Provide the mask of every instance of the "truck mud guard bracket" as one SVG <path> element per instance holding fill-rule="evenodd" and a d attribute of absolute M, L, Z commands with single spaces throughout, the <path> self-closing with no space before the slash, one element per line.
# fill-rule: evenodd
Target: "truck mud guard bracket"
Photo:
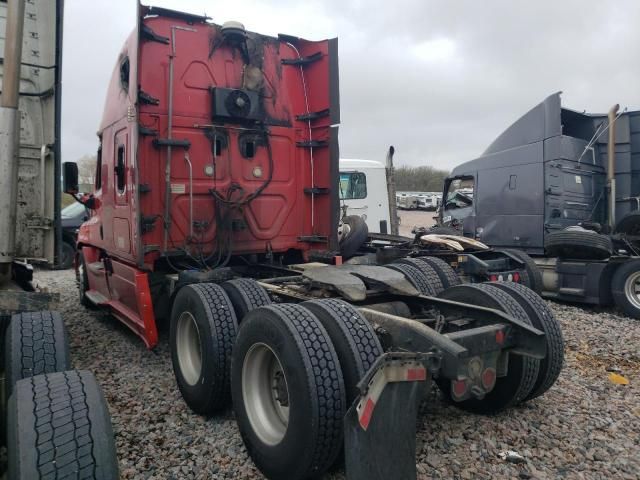
<path fill-rule="evenodd" d="M 360 394 L 349 409 L 344 419 L 346 476 L 351 480 L 371 480 L 396 478 L 406 480 L 416 479 L 417 473 L 415 458 L 417 414 L 419 406 L 425 394 L 430 373 L 423 363 L 431 364 L 437 368 L 438 358 L 435 354 L 387 353 L 378 359 L 358 385 Z"/>

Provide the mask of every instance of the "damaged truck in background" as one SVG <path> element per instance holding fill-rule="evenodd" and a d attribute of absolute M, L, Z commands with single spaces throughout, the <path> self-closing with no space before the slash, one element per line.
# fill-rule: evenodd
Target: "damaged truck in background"
<path fill-rule="evenodd" d="M 459 408 L 476 413 L 493 413 L 539 397 L 554 385 L 562 367 L 563 347 L 559 323 L 539 296 L 523 285 L 506 283 L 459 285 L 447 264 L 426 257 L 377 265 L 342 264 L 341 246 L 354 232 L 340 211 L 337 127 L 339 121 L 338 40 L 310 41 L 288 35 L 268 36 L 246 31 L 238 21 L 215 25 L 208 18 L 165 9 L 139 6 L 138 24 L 120 52 L 109 88 L 99 139 L 97 178 L 93 194 L 79 195 L 75 164 L 65 164 L 65 189 L 90 209 L 92 217 L 79 228 L 76 263 L 81 302 L 105 308 L 134 331 L 150 349 L 158 344 L 158 321 L 167 319 L 174 374 L 184 401 L 197 414 L 211 415 L 232 405 L 248 454 L 267 478 L 292 480 L 319 477 L 344 458 L 347 477 L 352 480 L 401 478 L 416 479 L 415 442 L 417 409 L 432 381 Z"/>
<path fill-rule="evenodd" d="M 620 111 L 616 104 L 607 115 L 582 113 L 562 107 L 560 93 L 550 96 L 519 119 L 500 135 L 480 157 L 456 167 L 445 182 L 439 224 L 494 247 L 516 249 L 531 255 L 541 271 L 544 295 L 561 300 L 601 305 L 614 304 L 631 317 L 640 318 L 640 111 Z"/>

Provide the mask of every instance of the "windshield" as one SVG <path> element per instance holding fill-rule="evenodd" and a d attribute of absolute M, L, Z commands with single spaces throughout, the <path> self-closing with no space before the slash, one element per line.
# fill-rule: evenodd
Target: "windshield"
<path fill-rule="evenodd" d="M 367 197 L 366 175 L 361 172 L 340 172 L 340 200 L 363 199 Z"/>
<path fill-rule="evenodd" d="M 473 202 L 474 188 L 474 177 L 460 177 L 454 179 L 450 182 L 447 190 L 445 208 L 448 209 L 463 208 L 472 206 Z"/>
<path fill-rule="evenodd" d="M 61 218 L 74 218 L 83 215 L 86 210 L 83 204 L 75 202 L 61 210 Z"/>

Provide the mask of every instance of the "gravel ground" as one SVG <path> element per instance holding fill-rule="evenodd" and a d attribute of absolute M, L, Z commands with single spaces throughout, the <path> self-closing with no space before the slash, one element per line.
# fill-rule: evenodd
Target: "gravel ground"
<path fill-rule="evenodd" d="M 640 471 L 640 323 L 605 310 L 585 309 L 551 302 L 551 307 L 562 323 L 566 344 L 566 365 L 556 385 L 543 397 L 496 417 L 473 416 L 446 405 L 436 396 L 418 419 L 418 478 L 505 479 L 520 478 L 637 479 Z M 110 406 L 115 431 L 122 479 L 186 479 L 263 478 L 246 454 L 231 411 L 211 419 L 190 413 L 181 398 L 172 371 L 166 331 L 161 333 L 161 344 L 151 352 L 133 334 L 106 314 L 85 309 L 78 303 L 73 272 L 38 272 L 37 277 L 39 284 L 62 294 L 61 310 L 70 334 L 74 367 L 92 370 L 100 381 Z M 615 385 L 609 380 L 607 369 L 618 369 L 631 383 L 626 386 Z M 524 457 L 524 463 L 514 464 L 501 459 L 498 453 L 512 449 Z M 330 474 L 331 479 L 344 479 L 343 472 Z"/>
<path fill-rule="evenodd" d="M 412 237 L 411 230 L 415 227 L 429 227 L 435 224 L 434 216 L 436 216 L 436 211 L 411 210 L 397 210 L 400 218 L 399 233 L 401 235 Z"/>

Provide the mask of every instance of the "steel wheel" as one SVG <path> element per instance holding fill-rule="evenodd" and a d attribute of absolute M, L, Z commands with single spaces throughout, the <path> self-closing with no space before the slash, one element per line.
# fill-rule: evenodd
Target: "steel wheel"
<path fill-rule="evenodd" d="M 640 272 L 634 272 L 628 276 L 626 280 L 624 285 L 624 289 L 625 295 L 627 299 L 636 309 L 640 309 Z"/>
<path fill-rule="evenodd" d="M 178 360 L 181 372 L 186 382 L 192 386 L 196 385 L 201 375 L 202 367 L 202 352 L 200 335 L 196 321 L 192 314 L 187 311 L 183 311 L 178 320 L 176 334 L 176 343 Z"/>
<path fill-rule="evenodd" d="M 250 423 L 257 436 L 267 445 L 275 445 L 281 442 L 285 435 L 289 420 L 289 395 L 286 378 L 279 358 L 271 348 L 263 343 L 256 343 L 248 350 L 243 362 L 242 375 L 242 384 L 243 400 Z"/>

